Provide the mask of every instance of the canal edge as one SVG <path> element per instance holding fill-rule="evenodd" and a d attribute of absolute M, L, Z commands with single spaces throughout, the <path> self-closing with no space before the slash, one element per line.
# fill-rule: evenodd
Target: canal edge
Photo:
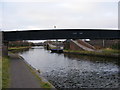
<path fill-rule="evenodd" d="M 49 81 L 40 74 L 40 71 L 35 69 L 33 66 L 31 66 L 28 62 L 25 61 L 25 59 L 23 57 L 17 54 L 18 58 L 22 59 L 27 66 L 28 68 L 31 71 L 32 74 L 34 72 L 34 75 L 35 75 L 40 78 L 39 79 L 41 79 L 42 82 L 49 84 L 51 88 L 50 88 L 51 90 L 58 90 Z M 37 79 L 38 79 L 38 78 Z"/>
<path fill-rule="evenodd" d="M 105 58 L 104 57 L 110 58 L 114 58 L 118 59 L 120 55 L 107 55 L 95 54 L 91 53 L 90 55 L 90 53 L 86 53 L 76 52 L 69 52 L 65 51 L 62 53 L 66 53 L 79 55 L 83 55 L 87 56 L 85 55 L 89 56 L 93 56 L 97 57 L 96 56 Z"/>

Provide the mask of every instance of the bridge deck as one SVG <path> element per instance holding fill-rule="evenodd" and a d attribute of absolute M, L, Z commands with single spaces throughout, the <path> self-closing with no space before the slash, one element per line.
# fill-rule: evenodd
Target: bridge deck
<path fill-rule="evenodd" d="M 36 30 L 20 31 L 15 31 L 3 32 L 4 41 L 5 40 L 9 41 L 22 40 L 38 40 L 53 39 L 120 39 L 120 30 L 106 30 L 100 29 L 102 30 L 98 29 L 56 29 L 54 30 Z"/>

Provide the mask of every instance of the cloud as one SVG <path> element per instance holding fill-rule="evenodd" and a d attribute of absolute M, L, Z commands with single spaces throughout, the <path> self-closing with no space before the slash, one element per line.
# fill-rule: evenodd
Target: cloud
<path fill-rule="evenodd" d="M 49 0 L 44 0 L 48 2 L 36 2 L 32 3 L 28 2 L 4 2 L 3 15 L 3 28 L 4 30 L 9 29 L 9 30 L 14 29 L 34 29 L 53 28 L 54 24 L 55 26 L 56 24 L 57 28 L 117 28 L 117 20 L 118 18 L 117 13 L 118 15 L 117 8 L 117 3 L 115 2 L 81 2 L 74 0 L 75 1 L 71 0 L 65 0 L 64 2 L 59 0 L 60 1 L 56 0 L 57 1 L 52 0 L 48 1 Z"/>
<path fill-rule="evenodd" d="M 2 9 L 2 4 L 0 4 L 0 30 L 1 32 L 2 24 L 2 12 L 3 14 Z"/>
<path fill-rule="evenodd" d="M 61 2 L 68 1 L 77 1 L 79 0 L 75 0 L 1 0 L 1 2 L 58 2 L 63 1 Z M 80 0 L 78 1 L 80 2 L 118 2 L 120 0 Z"/>

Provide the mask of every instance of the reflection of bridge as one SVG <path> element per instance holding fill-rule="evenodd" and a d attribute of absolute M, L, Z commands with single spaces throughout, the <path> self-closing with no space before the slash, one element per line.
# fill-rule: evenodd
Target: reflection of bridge
<path fill-rule="evenodd" d="M 21 31 L 4 31 L 3 34 L 4 45 L 2 46 L 6 47 L 7 45 L 6 41 L 7 42 L 9 41 L 24 40 L 38 40 L 53 39 L 120 39 L 120 31 L 118 30 L 105 30 L 101 29 L 103 30 L 97 29 L 57 29 L 53 30 L 37 30 Z M 7 49 L 2 49 L 5 50 Z"/>

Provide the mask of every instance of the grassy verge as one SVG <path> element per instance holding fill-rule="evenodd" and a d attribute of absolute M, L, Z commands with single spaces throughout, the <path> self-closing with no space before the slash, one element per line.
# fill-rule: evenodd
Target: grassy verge
<path fill-rule="evenodd" d="M 30 48 L 31 47 L 26 46 L 28 47 L 9 47 L 8 50 L 18 50 Z"/>
<path fill-rule="evenodd" d="M 0 55 L 0 89 L 2 89 L 2 57 Z"/>
<path fill-rule="evenodd" d="M 118 58 L 118 56 L 120 52 L 119 50 L 109 49 L 104 49 L 100 51 L 82 51 L 68 50 L 64 50 L 65 53 L 71 53 L 75 54 L 88 55 L 96 56 L 109 57 Z"/>
<path fill-rule="evenodd" d="M 9 57 L 3 57 L 2 60 L 2 88 L 9 88 L 10 80 L 9 72 L 10 64 Z"/>
<path fill-rule="evenodd" d="M 11 53 L 16 53 L 25 51 L 29 49 L 30 48 L 32 47 L 28 46 L 26 47 L 8 47 L 8 51 L 13 52 Z"/>
<path fill-rule="evenodd" d="M 106 49 L 102 49 L 102 53 L 107 53 L 116 54 L 120 53 L 120 50 L 107 48 Z"/>

